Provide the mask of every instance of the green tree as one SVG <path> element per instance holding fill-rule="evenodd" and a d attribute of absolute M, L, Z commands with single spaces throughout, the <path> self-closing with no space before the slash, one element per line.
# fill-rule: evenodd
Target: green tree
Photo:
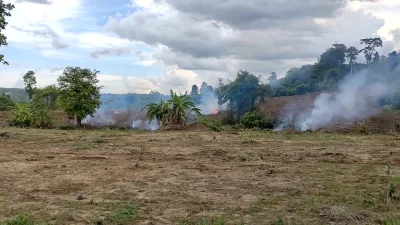
<path fill-rule="evenodd" d="M 278 81 L 277 80 L 277 74 L 275 72 L 271 72 L 271 74 L 268 79 L 268 82 L 271 83 Z"/>
<path fill-rule="evenodd" d="M 198 115 L 201 115 L 200 110 L 201 109 L 196 108 L 194 103 L 191 100 L 190 102 L 190 98 L 191 97 L 186 94 L 182 95 L 178 95 L 175 91 L 170 90 L 171 99 L 167 102 L 171 105 L 171 118 L 173 123 L 182 125 L 187 122 L 186 121 L 187 117 L 187 113 L 193 112 Z"/>
<path fill-rule="evenodd" d="M 256 101 L 258 100 L 262 101 L 266 96 L 270 96 L 272 93 L 271 89 L 269 85 L 264 85 L 260 84 L 259 78 L 250 73 L 246 71 L 238 71 L 235 81 L 224 84 L 221 79 L 219 86 L 216 90 L 216 92 L 220 105 L 228 103 L 229 115 L 231 120 L 236 121 L 245 113 L 255 108 Z"/>
<path fill-rule="evenodd" d="M 29 97 L 29 101 L 31 101 L 36 87 L 37 81 L 36 82 L 35 72 L 31 71 L 28 71 L 23 77 L 23 79 L 25 87 L 25 91 L 28 93 Z"/>
<path fill-rule="evenodd" d="M 367 63 L 368 64 L 369 64 L 373 61 L 373 57 L 372 57 L 376 52 L 375 48 L 379 47 L 383 47 L 383 43 L 381 39 L 379 38 L 365 38 L 360 40 L 360 43 L 367 46 L 363 49 L 364 51 L 365 56 Z"/>
<path fill-rule="evenodd" d="M 375 52 L 373 59 L 373 62 L 377 62 L 376 63 L 381 61 L 380 56 L 378 52 Z"/>
<path fill-rule="evenodd" d="M 147 109 L 146 117 L 149 121 L 150 123 L 154 120 L 156 120 L 158 125 L 163 126 L 165 126 L 168 122 L 169 117 L 170 113 L 170 105 L 162 100 L 161 100 L 159 104 L 155 103 L 151 103 L 147 105 L 146 105 L 145 109 Z"/>
<path fill-rule="evenodd" d="M 3 33 L 3 31 L 6 27 L 8 23 L 7 21 L 6 23 L 6 17 L 12 16 L 10 12 L 14 9 L 15 6 L 14 5 L 10 3 L 6 4 L 2 1 L 4 0 L 0 0 L 0 48 L 1 46 L 5 46 L 9 43 L 7 43 L 7 38 Z M 6 65 L 8 65 L 8 62 L 4 60 L 4 55 L 2 54 L 0 54 L 0 63 L 2 63 Z"/>
<path fill-rule="evenodd" d="M 14 103 L 9 95 L 7 95 L 3 93 L 1 93 L 0 96 L 0 111 L 12 110 L 11 109 L 13 108 L 14 104 Z"/>
<path fill-rule="evenodd" d="M 345 62 L 346 53 L 347 51 L 347 47 L 343 44 L 333 44 L 331 48 L 330 48 L 321 55 L 319 63 L 323 68 L 327 69 L 331 69 L 341 65 Z"/>
<path fill-rule="evenodd" d="M 33 97 L 33 101 L 36 102 L 40 102 L 47 106 L 50 109 L 57 109 L 57 99 L 59 94 L 59 90 L 56 85 L 48 85 L 47 87 L 41 88 L 36 89 Z"/>
<path fill-rule="evenodd" d="M 200 99 L 201 97 L 199 91 L 199 89 L 197 85 L 193 85 L 191 89 L 190 95 L 191 99 L 194 103 L 198 104 L 200 103 Z"/>
<path fill-rule="evenodd" d="M 102 87 L 98 86 L 98 82 L 97 75 L 100 72 L 96 70 L 91 71 L 90 69 L 83 69 L 79 67 L 67 67 L 64 71 L 62 76 L 58 77 L 58 84 L 59 92 L 58 101 L 60 108 L 64 110 L 69 116 L 76 118 L 77 126 L 81 126 L 84 118 L 88 116 L 93 116 L 96 111 L 101 105 L 100 96 L 100 90 Z"/>
<path fill-rule="evenodd" d="M 349 62 L 351 69 L 351 74 L 353 74 L 353 65 L 357 60 L 357 55 L 362 51 L 364 50 L 359 50 L 353 46 L 352 46 L 348 48 L 346 52 L 346 57 L 349 61 Z"/>
<path fill-rule="evenodd" d="M 155 103 L 150 103 L 143 109 L 147 109 L 146 118 L 150 121 L 157 120 L 158 125 L 164 126 L 168 124 L 177 124 L 182 125 L 186 123 L 188 113 L 194 113 L 199 116 L 201 115 L 200 109 L 196 108 L 194 102 L 190 101 L 190 96 L 186 94 L 182 95 L 178 95 L 175 91 L 170 90 L 171 99 L 166 102 L 161 100 L 159 104 Z"/>

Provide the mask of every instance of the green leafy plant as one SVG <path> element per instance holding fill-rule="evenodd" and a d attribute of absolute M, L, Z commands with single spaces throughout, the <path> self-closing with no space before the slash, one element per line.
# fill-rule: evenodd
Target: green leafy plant
<path fill-rule="evenodd" d="M 245 128 L 254 128 L 269 129 L 274 129 L 275 119 L 268 117 L 264 115 L 259 110 L 255 110 L 246 113 L 241 117 L 240 122 Z"/>
<path fill-rule="evenodd" d="M 11 125 L 16 126 L 26 127 L 31 125 L 32 120 L 31 122 L 32 117 L 31 112 L 31 105 L 28 103 L 17 103 L 12 111 L 12 118 Z"/>
<path fill-rule="evenodd" d="M 59 95 L 57 99 L 60 108 L 62 109 L 70 116 L 76 118 L 77 126 L 81 126 L 84 118 L 88 116 L 93 116 L 96 111 L 101 105 L 100 96 L 100 91 L 101 87 L 97 86 L 98 82 L 97 75 L 100 72 L 96 70 L 92 71 L 89 69 L 84 69 L 77 67 L 67 67 L 64 71 L 62 76 L 58 77 Z"/>
<path fill-rule="evenodd" d="M 200 123 L 204 125 L 211 130 L 216 132 L 220 132 L 224 131 L 224 129 L 221 121 L 216 119 L 212 119 L 206 116 L 201 116 L 199 120 Z"/>
<path fill-rule="evenodd" d="M 39 102 L 33 102 L 30 108 L 31 110 L 31 126 L 36 127 L 44 128 L 48 128 L 52 126 L 52 121 L 49 109 L 46 107 L 48 106 L 43 103 Z"/>
<path fill-rule="evenodd" d="M 182 95 L 178 95 L 175 91 L 170 90 L 171 99 L 166 102 L 161 100 L 159 104 L 155 103 L 150 103 L 143 109 L 147 109 L 146 117 L 150 122 L 156 119 L 158 124 L 164 126 L 168 124 L 173 124 L 182 125 L 186 124 L 187 117 L 188 113 L 193 113 L 198 116 L 202 116 L 201 115 L 200 109 L 196 108 L 194 103 L 190 100 L 190 96 L 186 94 Z"/>
<path fill-rule="evenodd" d="M 30 127 L 28 126 L 35 127 L 46 128 L 51 127 L 52 123 L 50 113 L 46 106 L 42 104 L 34 102 L 35 103 L 20 103 L 16 104 L 12 112 L 13 117 L 12 118 L 11 125 L 15 126 L 24 127 Z"/>
<path fill-rule="evenodd" d="M 33 97 L 33 101 L 35 102 L 39 102 L 47 106 L 48 108 L 53 110 L 58 109 L 57 103 L 57 99 L 59 94 L 59 91 L 56 85 L 50 85 L 43 88 L 37 88 L 34 93 Z"/>
<path fill-rule="evenodd" d="M 14 105 L 14 102 L 12 101 L 10 96 L 3 93 L 1 94 L 0 95 L 0 111 L 7 111 L 12 109 Z"/>

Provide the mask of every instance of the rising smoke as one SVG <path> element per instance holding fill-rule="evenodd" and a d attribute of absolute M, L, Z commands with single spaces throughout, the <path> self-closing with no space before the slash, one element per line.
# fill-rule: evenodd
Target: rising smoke
<path fill-rule="evenodd" d="M 111 98 L 103 94 L 101 99 L 102 103 L 101 107 L 95 113 L 94 117 L 88 117 L 83 121 L 85 124 L 89 124 L 93 126 L 111 126 L 153 131 L 159 129 L 159 126 L 156 121 L 149 122 L 146 118 L 146 111 L 141 109 L 146 105 L 150 103 L 157 103 L 161 100 L 167 101 L 169 96 L 163 96 L 152 98 L 141 97 L 135 101 L 140 101 L 140 106 L 133 107 L 135 104 L 134 100 L 128 100 L 122 95 L 113 95 Z M 195 106 L 200 109 L 202 114 L 207 115 L 212 114 L 216 114 L 217 112 L 226 108 L 225 106 L 219 106 L 218 101 L 213 91 L 204 91 L 200 97 L 199 103 Z M 188 123 L 194 123 L 198 120 L 195 115 L 188 115 Z"/>
<path fill-rule="evenodd" d="M 195 106 L 201 110 L 202 114 L 206 115 L 215 114 L 222 110 L 224 110 L 226 109 L 226 105 L 219 105 L 217 97 L 216 98 L 215 93 L 210 91 L 211 92 L 207 92 L 201 95 L 200 99 L 200 103 Z"/>
<path fill-rule="evenodd" d="M 315 99 L 312 110 L 306 110 L 299 113 L 288 110 L 286 111 L 281 119 L 284 122 L 276 129 L 279 130 L 288 127 L 303 131 L 308 130 L 314 130 L 325 127 L 331 124 L 340 124 L 349 123 L 366 119 L 379 113 L 380 109 L 377 105 L 378 100 L 386 95 L 392 90 L 396 88 L 397 84 L 387 76 L 366 71 L 363 71 L 352 75 L 349 75 L 339 84 L 338 91 L 334 93 L 322 93 Z"/>

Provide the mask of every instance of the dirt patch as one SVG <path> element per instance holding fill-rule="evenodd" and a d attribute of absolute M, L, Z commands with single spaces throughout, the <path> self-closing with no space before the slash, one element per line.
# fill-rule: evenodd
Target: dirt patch
<path fill-rule="evenodd" d="M 400 135 L 346 135 L 318 133 L 295 134 L 258 132 L 214 133 L 206 131 L 143 132 L 111 130 L 78 130 L 66 131 L 5 128 L 11 138 L 0 138 L 0 221 L 18 214 L 30 214 L 37 220 L 55 224 L 87 224 L 102 220 L 104 224 L 178 224 L 184 220 L 196 225 L 201 219 L 213 221 L 223 215 L 228 224 L 269 224 L 279 217 L 289 218 L 298 224 L 345 224 L 360 220 L 364 224 L 372 224 L 388 215 L 396 214 L 400 201 L 394 199 L 389 206 L 385 201 L 388 178 L 385 169 L 387 164 L 391 169 L 390 176 L 400 175 L 400 165 L 397 159 L 400 155 Z"/>

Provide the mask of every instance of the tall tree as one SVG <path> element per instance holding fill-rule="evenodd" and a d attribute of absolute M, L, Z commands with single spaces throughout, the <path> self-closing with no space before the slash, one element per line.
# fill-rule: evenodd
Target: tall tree
<path fill-rule="evenodd" d="M 31 101 L 36 87 L 37 82 L 36 80 L 35 73 L 33 71 L 29 71 L 23 76 L 23 80 L 25 85 L 25 91 L 28 93 L 29 97 L 29 101 Z"/>
<path fill-rule="evenodd" d="M 191 91 L 190 95 L 194 95 L 192 96 L 196 95 L 199 95 L 199 90 L 198 86 L 194 84 L 191 89 Z"/>
<path fill-rule="evenodd" d="M 277 81 L 277 74 L 275 72 L 271 72 L 271 74 L 268 79 L 269 84 L 270 83 L 274 83 L 273 82 Z"/>
<path fill-rule="evenodd" d="M 388 57 L 388 61 L 390 66 L 390 70 L 392 70 L 396 69 L 399 64 L 400 64 L 400 60 L 399 55 L 397 52 L 398 51 L 394 51 L 390 53 L 389 53 Z"/>
<path fill-rule="evenodd" d="M 100 72 L 96 70 L 91 71 L 90 69 L 83 69 L 79 67 L 67 67 L 64 71 L 62 76 L 58 77 L 59 95 L 58 100 L 60 108 L 64 110 L 69 116 L 76 118 L 77 126 L 81 126 L 84 118 L 88 116 L 93 116 L 96 111 L 101 105 L 100 96 L 100 90 L 102 87 L 98 86 L 98 82 L 97 75 Z"/>
<path fill-rule="evenodd" d="M 380 56 L 378 52 L 375 52 L 373 59 L 373 62 L 380 62 Z"/>
<path fill-rule="evenodd" d="M 353 65 L 357 60 L 357 55 L 363 50 L 359 50 L 353 46 L 352 46 L 348 48 L 346 52 L 346 57 L 349 61 L 350 67 L 351 65 L 351 74 L 353 74 Z"/>
<path fill-rule="evenodd" d="M 373 56 L 376 52 L 375 48 L 379 47 L 383 47 L 383 43 L 381 39 L 379 38 L 364 38 L 366 39 L 362 39 L 361 38 L 360 43 L 367 46 L 363 49 L 364 51 L 365 56 L 367 63 L 368 64 L 370 64 L 372 62 L 373 58 Z"/>
<path fill-rule="evenodd" d="M 4 0 L 0 0 L 0 48 L 1 46 L 5 46 L 9 43 L 7 43 L 7 38 L 3 33 L 3 31 L 6 27 L 8 23 L 6 20 L 6 17 L 12 16 L 10 12 L 14 9 L 15 6 L 14 5 L 10 3 L 6 4 L 2 1 Z M 4 60 L 4 55 L 0 54 L 0 63 L 2 63 L 6 65 L 8 65 L 8 62 Z"/>
<path fill-rule="evenodd" d="M 339 66 L 343 64 L 345 61 L 346 54 L 347 48 L 344 44 L 333 44 L 333 47 L 330 48 L 321 55 L 319 63 L 323 68 L 331 69 L 332 68 L 336 68 L 339 64 Z"/>
<path fill-rule="evenodd" d="M 191 99 L 194 103 L 199 104 L 200 102 L 201 97 L 199 91 L 199 89 L 197 85 L 193 85 L 191 89 L 190 95 Z"/>
<path fill-rule="evenodd" d="M 271 91 L 268 85 L 261 85 L 259 78 L 252 74 L 246 71 L 239 71 L 235 80 L 226 84 L 221 81 L 219 86 L 216 90 L 216 92 L 220 105 L 224 104 L 228 102 L 229 111 L 230 115 L 230 119 L 234 121 L 238 120 L 240 116 L 249 111 L 255 108 L 256 101 L 259 99 L 261 102 L 265 96 L 271 95 Z"/>
<path fill-rule="evenodd" d="M 59 91 L 56 85 L 50 85 L 43 88 L 40 88 L 36 89 L 33 97 L 33 101 L 35 102 L 39 102 L 43 104 L 49 108 L 50 109 L 57 109 L 57 104 L 56 104 L 59 93 Z"/>

